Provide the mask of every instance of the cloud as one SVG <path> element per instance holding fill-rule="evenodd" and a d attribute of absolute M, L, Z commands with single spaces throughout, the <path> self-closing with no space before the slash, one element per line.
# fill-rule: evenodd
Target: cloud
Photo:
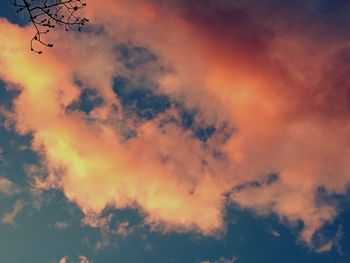
<path fill-rule="evenodd" d="M 133 233 L 133 229 L 134 228 L 130 227 L 130 223 L 127 221 L 123 222 L 120 222 L 118 225 L 116 232 L 117 234 L 123 237 L 125 237 Z"/>
<path fill-rule="evenodd" d="M 14 45 L 9 41 L 4 41 L 1 55 L 4 59 L 0 74 L 4 80 L 16 84 L 22 91 L 15 101 L 16 127 L 18 133 L 34 133 L 32 148 L 41 154 L 50 174 L 45 181 L 37 180 L 37 186 L 61 187 L 68 198 L 77 202 L 86 214 L 99 213 L 109 204 L 117 208 L 138 207 L 145 216 L 145 221 L 157 228 L 168 230 L 172 229 L 185 230 L 197 229 L 208 234 L 222 226 L 222 189 L 226 184 L 221 180 L 214 180 L 210 171 L 203 171 L 203 158 L 207 162 L 215 161 L 213 157 L 207 157 L 200 142 L 192 138 L 192 134 L 179 130 L 175 125 L 164 127 L 161 132 L 158 128 L 161 121 L 158 119 L 144 124 L 138 128 L 138 136 L 120 144 L 121 136 L 112 124 L 118 120 L 118 116 L 110 117 L 114 106 L 119 101 L 107 91 L 103 93 L 105 104 L 89 114 L 96 121 L 90 122 L 82 112 L 65 112 L 64 109 L 79 96 L 80 90 L 72 78 L 80 68 L 80 64 L 62 62 L 62 54 L 45 53 L 38 62 L 37 57 L 25 53 L 26 30 L 17 28 L 3 21 L 4 27 L 17 33 L 18 38 Z M 16 59 L 12 59 L 12 49 L 23 50 L 23 52 L 16 53 L 17 58 L 30 69 L 23 74 L 19 70 Z M 95 84 L 101 90 L 105 84 L 99 75 L 94 80 L 83 78 L 87 72 L 82 72 L 81 76 L 87 84 Z M 110 58 L 109 50 L 100 50 L 101 56 Z M 46 98 L 45 103 L 39 105 L 35 102 L 38 97 Z M 204 202 L 207 207 L 207 213 L 203 214 L 200 207 Z M 112 73 L 104 73 L 103 78 L 109 79 Z M 87 54 L 89 47 L 81 55 L 87 59 Z M 69 49 L 61 52 L 75 52 Z M 142 152 L 142 159 L 138 156 Z M 36 81 L 38 77 L 42 81 Z M 51 88 L 47 89 L 48 84 Z"/>
<path fill-rule="evenodd" d="M 58 221 L 54 223 L 54 227 L 58 229 L 65 229 L 69 227 L 70 225 L 70 223 L 66 221 Z"/>
<path fill-rule="evenodd" d="M 79 256 L 79 263 L 91 263 L 93 262 L 89 261 L 87 257 L 83 256 Z"/>
<path fill-rule="evenodd" d="M 339 254 L 343 254 L 342 247 L 340 242 L 343 237 L 344 233 L 342 224 L 340 225 L 332 237 L 328 237 L 322 234 L 322 232 L 318 233 L 317 234 L 314 238 L 315 239 L 314 246 L 316 251 L 320 253 L 325 253 L 329 252 L 333 249 L 336 249 Z"/>
<path fill-rule="evenodd" d="M 2 177 L 0 177 L 0 193 L 2 193 L 6 195 L 12 195 L 20 192 L 20 189 L 11 181 L 6 178 Z"/>
<path fill-rule="evenodd" d="M 14 224 L 15 220 L 15 219 L 20 212 L 21 212 L 25 205 L 25 202 L 22 200 L 17 200 L 15 203 L 11 212 L 7 213 L 3 216 L 2 223 L 7 224 Z"/>
<path fill-rule="evenodd" d="M 89 260 L 86 256 L 79 256 L 79 262 L 76 263 L 93 263 L 93 262 Z M 59 263 L 68 263 L 68 257 L 66 256 L 64 257 L 57 262 Z M 70 261 L 70 263 L 75 263 L 71 261 Z"/>
<path fill-rule="evenodd" d="M 268 230 L 268 231 L 272 236 L 279 237 L 281 236 L 280 232 L 274 229 L 270 226 L 269 226 L 267 230 Z"/>
<path fill-rule="evenodd" d="M 237 262 L 238 258 L 234 256 L 233 255 L 231 259 L 223 258 L 225 257 L 220 257 L 219 259 L 212 261 L 207 260 L 200 262 L 203 263 L 232 263 Z"/>
<path fill-rule="evenodd" d="M 212 234 L 224 229 L 223 215 L 228 195 L 231 202 L 265 215 L 274 213 L 292 224 L 302 220 L 305 225 L 300 238 L 311 244 L 313 235 L 324 223 L 332 221 L 337 213 L 337 206 L 318 199 L 317 190 L 323 186 L 328 194 L 344 194 L 349 184 L 349 100 L 349 39 L 342 33 L 349 20 L 346 16 L 339 17 L 334 24 L 318 20 L 318 9 L 316 2 L 305 6 L 299 0 L 292 3 L 279 3 L 268 1 L 262 5 L 247 1 L 175 1 L 113 1 L 105 0 L 103 5 L 91 0 L 85 10 L 93 22 L 103 24 L 103 31 L 65 36 L 66 42 L 58 41 L 62 36 L 58 33 L 51 35 L 58 43 L 55 48 L 39 57 L 26 51 L 27 42 L 31 35 L 30 28 L 20 28 L 2 20 L 0 38 L 0 78 L 9 83 L 15 84 L 21 92 L 14 102 L 13 115 L 16 121 L 16 131 L 21 134 L 29 133 L 33 135 L 32 149 L 39 153 L 49 173 L 48 177 L 36 179 L 37 187 L 62 189 L 68 199 L 77 203 L 87 217 L 100 214 L 107 206 L 120 209 L 131 207 L 139 209 L 146 222 L 156 229 L 184 231 L 195 230 L 205 234 Z M 156 84 L 152 91 L 168 98 L 172 103 L 150 118 L 137 122 L 124 113 L 123 103 L 113 90 L 113 81 L 117 75 L 127 77 L 134 76 L 135 70 L 143 70 L 148 80 Z M 195 123 L 227 123 L 233 131 L 230 137 L 217 133 L 202 141 L 191 132 L 170 121 L 164 126 L 164 120 L 177 118 L 178 112 L 174 105 L 196 110 Z M 140 69 L 124 65 L 117 57 L 116 47 L 122 43 L 146 47 L 153 52 L 161 66 L 159 71 Z M 94 87 L 104 101 L 93 105 L 91 111 L 67 110 L 72 103 L 80 100 L 84 89 Z M 121 127 L 131 126 L 136 134 L 126 140 Z M 278 175 L 273 182 L 265 181 L 270 174 Z M 301 16 L 295 22 L 295 11 Z M 245 185 L 240 191 L 233 190 Z"/>

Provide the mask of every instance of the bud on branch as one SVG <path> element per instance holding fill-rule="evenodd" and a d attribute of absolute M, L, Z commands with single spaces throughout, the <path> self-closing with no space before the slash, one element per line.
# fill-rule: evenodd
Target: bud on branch
<path fill-rule="evenodd" d="M 48 47 L 53 47 L 53 43 L 48 43 L 42 38 L 58 25 L 60 25 L 64 27 L 66 31 L 72 30 L 75 31 L 81 31 L 82 27 L 89 21 L 87 18 L 77 16 L 79 11 L 87 5 L 81 0 L 10 0 L 11 4 L 16 8 L 17 13 L 24 12 L 29 16 L 29 21 L 35 28 L 36 32 L 30 42 L 31 51 L 40 54 L 43 52 L 39 49 L 35 49 L 35 42 Z"/>

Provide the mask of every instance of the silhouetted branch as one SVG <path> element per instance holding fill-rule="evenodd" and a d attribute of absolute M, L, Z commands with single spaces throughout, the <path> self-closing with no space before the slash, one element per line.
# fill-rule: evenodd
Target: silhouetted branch
<path fill-rule="evenodd" d="M 50 32 L 50 29 L 54 28 L 58 25 L 63 25 L 66 31 L 73 30 L 81 31 L 81 29 L 89 20 L 86 18 L 77 16 L 77 12 L 85 7 L 87 5 L 81 0 L 9 0 L 16 9 L 17 13 L 26 12 L 29 17 L 29 22 L 32 23 L 35 28 L 36 32 L 30 42 L 31 51 L 41 54 L 42 50 L 37 50 L 34 46 L 35 41 L 47 47 L 53 47 L 53 43 L 47 43 L 43 38 L 43 36 Z"/>

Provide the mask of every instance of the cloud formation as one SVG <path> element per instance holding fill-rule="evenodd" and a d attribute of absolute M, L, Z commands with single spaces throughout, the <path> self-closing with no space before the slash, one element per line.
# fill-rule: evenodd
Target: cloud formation
<path fill-rule="evenodd" d="M 154 0 L 113 1 L 105 0 L 103 4 L 90 1 L 86 10 L 93 23 L 103 25 L 103 29 L 78 35 L 68 36 L 58 33 L 52 36 L 56 41 L 65 36 L 65 42 L 58 42 L 57 48 L 39 57 L 27 52 L 27 42 L 31 33 L 29 28 L 20 28 L 4 20 L 0 21 L 0 78 L 17 86 L 22 93 L 13 101 L 17 133 L 33 133 L 32 149 L 40 153 L 50 175 L 43 180 L 37 179 L 37 187 L 56 187 L 63 190 L 67 198 L 77 203 L 87 216 L 101 213 L 105 207 L 120 208 L 137 207 L 150 225 L 163 230 L 197 230 L 204 234 L 210 234 L 224 227 L 223 216 L 226 199 L 263 214 L 275 213 L 291 223 L 304 222 L 301 238 L 310 243 L 315 232 L 326 222 L 332 220 L 337 213 L 337 207 L 319 198 L 318 192 L 321 187 L 329 194 L 346 192 L 350 179 L 349 141 L 350 47 L 348 34 L 344 34 L 350 18 L 341 15 L 329 23 L 319 19 L 324 7 L 312 0 L 308 5 L 299 0 L 292 3 L 280 3 L 270 0 L 263 4 L 252 1 L 178 1 Z M 173 103 L 147 120 L 136 121 L 127 114 L 121 97 L 112 90 L 115 76 L 134 77 L 135 71 L 144 75 L 156 85 L 151 91 L 167 96 Z M 195 123 L 226 123 L 233 131 L 229 137 L 217 132 L 203 140 L 173 122 L 163 122 L 178 117 L 176 102 L 196 110 Z M 141 67 L 126 66 L 118 59 L 116 47 L 122 43 L 146 47 L 153 52 L 161 65 L 162 71 Z M 87 112 L 72 110 L 72 103 L 79 100 L 84 88 L 92 88 L 104 99 Z M 350 6 L 346 2 L 321 15 L 331 18 Z M 131 126 L 137 134 L 125 140 L 124 128 Z M 295 11 L 301 16 L 297 21 L 294 16 Z M 265 179 L 274 174 L 274 180 Z"/>

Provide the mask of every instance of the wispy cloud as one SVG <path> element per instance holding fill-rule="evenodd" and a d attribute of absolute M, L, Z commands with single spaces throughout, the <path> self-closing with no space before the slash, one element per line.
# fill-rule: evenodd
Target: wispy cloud
<path fill-rule="evenodd" d="M 71 224 L 67 221 L 58 221 L 54 223 L 54 227 L 58 229 L 65 229 L 69 227 L 70 225 Z"/>
<path fill-rule="evenodd" d="M 0 177 L 0 193 L 7 195 L 12 195 L 20 192 L 20 188 L 13 183 L 13 182 L 6 178 L 2 177 Z"/>
<path fill-rule="evenodd" d="M 79 256 L 79 263 L 93 263 L 85 256 Z"/>
<path fill-rule="evenodd" d="M 329 238 L 325 237 L 322 236 L 322 231 L 320 234 L 319 232 L 318 241 L 318 245 L 316 242 L 315 246 L 315 250 L 320 253 L 326 253 L 332 250 L 333 249 L 337 250 L 338 253 L 341 254 L 343 253 L 341 243 L 340 245 L 341 239 L 342 239 L 344 234 L 343 227 L 344 226 L 340 225 L 335 233 L 333 237 Z"/>
<path fill-rule="evenodd" d="M 200 262 L 203 263 L 233 263 L 238 262 L 238 258 L 234 256 L 231 256 L 233 257 L 229 259 L 227 258 L 221 257 L 218 259 L 213 261 L 207 260 Z"/>
<path fill-rule="evenodd" d="M 79 256 L 78 261 L 68 261 L 68 257 L 66 256 L 62 258 L 57 262 L 60 263 L 93 263 L 93 262 L 89 260 L 86 256 Z"/>
<path fill-rule="evenodd" d="M 126 222 L 121 222 L 119 223 L 115 232 L 119 235 L 123 237 L 125 237 L 133 233 L 133 228 L 131 227 L 129 222 L 125 221 Z"/>
<path fill-rule="evenodd" d="M 14 224 L 15 222 L 15 220 L 18 214 L 21 212 L 25 205 L 25 202 L 22 200 L 17 200 L 14 205 L 12 211 L 7 213 L 3 216 L 2 222 L 5 224 Z"/>

